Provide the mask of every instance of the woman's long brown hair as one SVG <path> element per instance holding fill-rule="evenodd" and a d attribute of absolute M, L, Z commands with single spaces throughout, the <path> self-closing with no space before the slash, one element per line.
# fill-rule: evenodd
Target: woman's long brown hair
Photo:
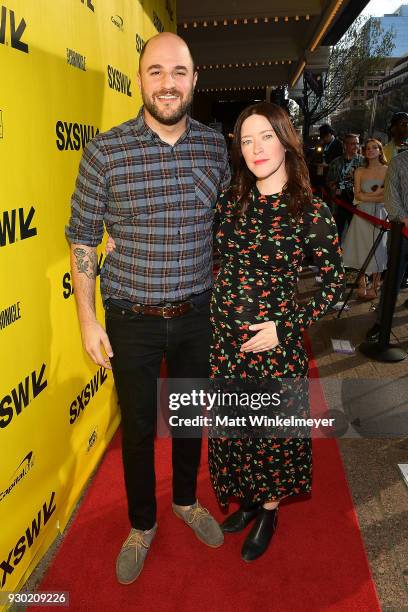
<path fill-rule="evenodd" d="M 365 154 L 365 150 L 368 144 L 372 142 L 374 142 L 378 147 L 380 152 L 379 155 L 379 162 L 383 165 L 387 165 L 387 160 L 385 159 L 382 142 L 377 139 L 373 138 L 368 138 L 364 144 L 363 150 L 364 158 L 364 166 L 368 168 L 369 162 L 369 161 Z"/>
<path fill-rule="evenodd" d="M 299 217 L 305 206 L 311 202 L 313 197 L 310 182 L 308 169 L 304 157 L 302 144 L 288 114 L 279 106 L 272 103 L 262 102 L 250 106 L 243 110 L 237 119 L 234 130 L 234 137 L 232 145 L 231 154 L 233 168 L 232 195 L 238 204 L 236 213 L 239 217 L 247 210 L 249 194 L 256 181 L 256 177 L 247 167 L 241 151 L 241 130 L 243 122 L 251 115 L 260 115 L 267 118 L 280 142 L 286 150 L 285 159 L 285 164 L 288 180 L 284 188 L 289 198 L 288 207 L 289 212 L 294 218 Z"/>

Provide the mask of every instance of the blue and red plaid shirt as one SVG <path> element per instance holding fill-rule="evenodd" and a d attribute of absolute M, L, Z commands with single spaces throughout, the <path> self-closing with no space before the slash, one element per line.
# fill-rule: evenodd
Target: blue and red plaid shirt
<path fill-rule="evenodd" d="M 85 146 L 71 204 L 71 217 L 65 234 L 72 244 L 96 246 L 102 241 L 104 227 L 116 242 L 116 249 L 106 257 L 101 273 L 101 289 L 103 299 L 116 298 L 147 304 L 181 300 L 210 288 L 212 284 L 212 226 L 215 206 L 219 193 L 229 186 L 230 173 L 224 136 L 188 117 L 186 131 L 173 146 L 164 142 L 146 125 L 142 108 L 137 117 L 96 136 Z"/>

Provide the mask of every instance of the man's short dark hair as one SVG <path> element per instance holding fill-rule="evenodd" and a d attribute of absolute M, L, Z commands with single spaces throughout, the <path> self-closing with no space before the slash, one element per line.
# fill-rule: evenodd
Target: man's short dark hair
<path fill-rule="evenodd" d="M 333 134 L 334 136 L 335 132 L 334 129 L 329 125 L 331 124 L 325 123 L 327 124 L 322 124 L 319 128 L 319 133 L 321 137 L 324 136 L 331 134 Z"/>

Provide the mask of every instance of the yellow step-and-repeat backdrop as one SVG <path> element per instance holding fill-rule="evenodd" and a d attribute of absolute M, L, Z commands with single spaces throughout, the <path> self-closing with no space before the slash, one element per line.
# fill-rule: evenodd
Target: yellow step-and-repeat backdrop
<path fill-rule="evenodd" d="M 63 233 L 70 214 L 70 200 L 83 147 L 93 136 L 136 115 L 141 103 L 136 80 L 139 54 L 144 42 L 159 31 L 176 31 L 175 0 L 4 0 L 0 5 L 0 421 L 0 591 L 16 591 L 22 585 L 59 532 L 63 530 L 87 480 L 100 459 L 119 422 L 111 372 L 96 366 L 87 358 L 82 349 L 69 266 L 69 246 Z M 98 316 L 103 322 L 101 302 L 98 298 Z M 99 264 L 103 266 L 104 250 L 100 247 Z"/>

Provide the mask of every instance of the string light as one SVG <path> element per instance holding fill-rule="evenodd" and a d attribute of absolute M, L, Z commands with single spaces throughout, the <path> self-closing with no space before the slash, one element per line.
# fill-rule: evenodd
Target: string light
<path fill-rule="evenodd" d="M 273 60 L 251 61 L 245 62 L 232 64 L 233 63 L 226 64 L 204 65 L 197 65 L 198 70 L 214 69 L 218 70 L 219 69 L 242 68 L 251 67 L 255 66 L 255 67 L 276 65 L 283 64 L 281 65 L 294 63 L 291 59 L 282 59 L 280 60 L 277 59 Z"/>
<path fill-rule="evenodd" d="M 212 21 L 213 26 L 217 26 L 222 23 L 225 26 L 232 25 L 236 25 L 241 22 L 246 25 L 251 21 L 255 24 L 263 23 L 267 24 L 271 19 L 277 24 L 280 20 L 281 16 L 277 15 L 273 17 L 263 16 L 256 16 L 250 19 L 246 17 L 241 19 L 235 18 L 228 20 L 228 18 L 214 19 Z M 183 28 L 188 29 L 189 25 L 195 28 L 199 27 L 201 25 L 206 28 L 212 22 L 207 19 L 200 21 L 187 22 L 183 22 Z M 303 18 L 308 22 L 311 18 L 309 14 L 304 15 L 294 15 L 293 18 L 296 22 Z M 286 15 L 281 18 L 286 22 L 290 22 L 290 16 Z M 338 0 L 338 4 L 344 3 L 344 0 Z M 334 12 L 337 12 L 336 8 Z"/>

